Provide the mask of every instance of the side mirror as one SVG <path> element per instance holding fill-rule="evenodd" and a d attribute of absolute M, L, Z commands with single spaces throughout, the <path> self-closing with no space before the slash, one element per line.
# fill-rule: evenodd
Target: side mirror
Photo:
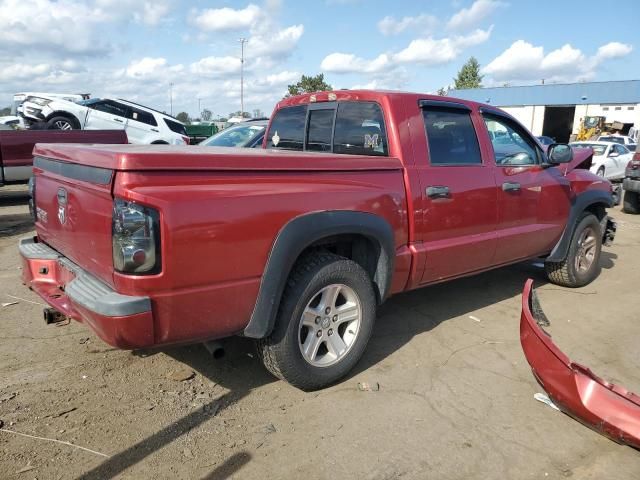
<path fill-rule="evenodd" d="M 609 153 L 608 157 L 613 158 L 618 157 L 619 155 L 619 153 L 614 151 L 610 152 L 612 153 Z"/>
<path fill-rule="evenodd" d="M 553 144 L 548 147 L 547 154 L 548 160 L 550 164 L 555 165 L 565 163 L 569 163 L 573 157 L 573 153 L 572 149 L 569 145 L 565 144 Z"/>

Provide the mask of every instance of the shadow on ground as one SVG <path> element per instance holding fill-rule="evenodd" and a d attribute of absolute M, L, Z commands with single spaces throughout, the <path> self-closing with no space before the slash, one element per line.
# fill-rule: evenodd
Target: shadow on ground
<path fill-rule="evenodd" d="M 28 212 L 16 213 L 14 208 L 12 213 L 4 213 L 0 214 L 0 237 L 6 237 L 25 233 L 33 229 L 33 220 L 31 216 Z M 26 189 L 16 190 L 4 190 L 0 187 L 0 207 L 11 207 L 24 205 L 28 205 L 29 197 L 29 193 Z"/>
<path fill-rule="evenodd" d="M 447 320 L 461 316 L 519 295 L 527 278 L 533 278 L 536 288 L 547 283 L 544 268 L 540 262 L 528 262 L 402 294 L 392 298 L 380 308 L 372 339 L 362 359 L 351 374 L 350 378 L 372 367 L 405 345 L 415 336 L 433 329 Z M 78 479 L 85 480 L 111 479 L 142 460 L 208 420 L 222 410 L 248 396 L 252 390 L 277 380 L 266 371 L 255 354 L 253 342 L 248 339 L 233 337 L 224 342 L 226 356 L 216 361 L 201 344 L 164 350 L 167 355 L 189 366 L 210 380 L 228 389 L 228 393 L 167 426 L 155 434 L 112 457 Z M 251 454 L 240 451 L 203 478 L 209 480 L 227 478 L 251 460 Z M 612 268 L 617 255 L 603 251 L 602 268 Z M 135 352 L 139 355 L 154 355 L 157 351 Z M 518 312 L 513 321 L 520 318 Z"/>

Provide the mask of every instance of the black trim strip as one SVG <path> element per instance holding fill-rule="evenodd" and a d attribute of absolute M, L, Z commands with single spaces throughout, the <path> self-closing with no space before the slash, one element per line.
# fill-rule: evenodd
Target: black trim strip
<path fill-rule="evenodd" d="M 433 108 L 445 108 L 463 110 L 468 112 L 472 111 L 470 107 L 462 103 L 452 101 L 440 100 L 419 100 L 418 103 L 420 108 L 424 108 L 428 107 Z"/>
<path fill-rule="evenodd" d="M 113 171 L 109 169 L 58 161 L 42 157 L 34 157 L 34 167 L 71 179 L 102 185 L 107 185 L 111 183 Z"/>

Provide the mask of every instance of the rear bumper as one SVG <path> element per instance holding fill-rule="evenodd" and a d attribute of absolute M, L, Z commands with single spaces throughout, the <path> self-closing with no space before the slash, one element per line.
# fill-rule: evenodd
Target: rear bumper
<path fill-rule="evenodd" d="M 619 443 L 640 449 L 640 396 L 598 377 L 587 367 L 571 361 L 552 341 L 550 336 L 539 325 L 549 325 L 548 321 L 541 309 L 532 288 L 532 280 L 528 280 L 523 291 L 520 336 L 522 348 L 534 375 L 551 399 L 562 411 L 593 429 Z"/>
<path fill-rule="evenodd" d="M 153 316 L 150 297 L 121 295 L 50 247 L 34 238 L 27 238 L 20 241 L 19 246 L 23 266 L 22 275 L 23 282 L 53 308 L 73 319 L 87 324 L 107 343 L 118 348 L 132 349 L 154 345 Z"/>

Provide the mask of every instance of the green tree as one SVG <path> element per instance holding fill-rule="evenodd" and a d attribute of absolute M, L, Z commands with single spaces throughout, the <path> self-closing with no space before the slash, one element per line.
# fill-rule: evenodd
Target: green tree
<path fill-rule="evenodd" d="M 190 123 L 191 120 L 187 112 L 181 112 L 177 114 L 175 118 L 181 122 L 186 124 Z"/>
<path fill-rule="evenodd" d="M 0 116 L 6 116 L 11 115 L 11 107 L 7 107 L 0 109 Z"/>
<path fill-rule="evenodd" d="M 446 96 L 448 94 L 448 90 L 443 87 L 442 87 L 437 90 L 437 95 L 444 96 Z"/>
<path fill-rule="evenodd" d="M 480 75 L 480 65 L 475 57 L 472 56 L 462 67 L 458 73 L 457 77 L 454 80 L 456 89 L 461 89 L 480 88 L 483 76 L 484 75 Z"/>
<path fill-rule="evenodd" d="M 332 86 L 324 81 L 324 74 L 321 73 L 315 76 L 310 76 L 302 75 L 301 80 L 295 84 L 288 85 L 288 90 L 287 97 L 297 95 L 304 93 L 311 93 L 321 91 L 328 91 L 333 89 Z"/>
<path fill-rule="evenodd" d="M 212 117 L 212 113 L 211 111 L 207 109 L 203 109 L 201 113 L 201 117 L 203 121 L 210 121 Z"/>

